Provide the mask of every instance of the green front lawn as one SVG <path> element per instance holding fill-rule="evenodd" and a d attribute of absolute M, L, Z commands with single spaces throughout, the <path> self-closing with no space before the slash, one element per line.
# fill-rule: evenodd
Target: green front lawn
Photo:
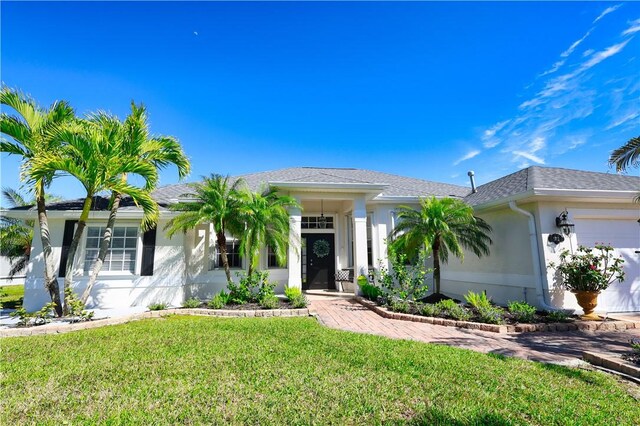
<path fill-rule="evenodd" d="M 24 294 L 24 285 L 9 285 L 5 286 L 0 286 L 0 307 L 7 309 L 12 309 L 21 307 L 22 305 Z"/>
<path fill-rule="evenodd" d="M 207 423 L 294 424 L 344 424 L 399 423 L 452 425 L 509 424 L 632 425 L 640 420 L 640 405 L 613 378 L 601 374 L 482 354 L 453 348 L 331 330 L 308 318 L 230 319 L 176 316 L 139 322 L 59 335 L 1 339 L 1 376 L 2 424 L 60 424 L 64 419 L 71 424 L 198 424 Z"/>

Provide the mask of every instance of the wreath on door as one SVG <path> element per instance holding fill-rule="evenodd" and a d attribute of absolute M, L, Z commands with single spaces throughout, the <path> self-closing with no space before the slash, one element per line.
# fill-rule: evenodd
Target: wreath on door
<path fill-rule="evenodd" d="M 327 256 L 329 254 L 330 250 L 330 246 L 328 241 L 323 239 L 322 239 L 315 241 L 313 247 L 313 253 L 319 258 L 323 258 Z"/>

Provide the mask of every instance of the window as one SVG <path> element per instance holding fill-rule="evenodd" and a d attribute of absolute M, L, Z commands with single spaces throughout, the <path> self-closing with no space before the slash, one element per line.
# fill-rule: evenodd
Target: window
<path fill-rule="evenodd" d="M 227 240 L 226 245 L 227 257 L 229 264 L 229 268 L 242 268 L 242 257 L 239 248 L 239 242 L 236 240 Z M 210 251 L 213 255 L 211 260 L 210 269 L 211 270 L 219 268 L 223 268 L 222 256 L 217 248 L 217 243 L 215 249 Z"/>
<path fill-rule="evenodd" d="M 123 272 L 135 273 L 136 256 L 138 237 L 138 227 L 114 227 L 109 247 L 103 264 L 102 271 Z M 86 250 L 84 268 L 85 273 L 90 273 L 97 259 L 101 242 L 105 227 L 94 227 L 92 226 L 87 229 Z"/>
<path fill-rule="evenodd" d="M 301 229 L 334 229 L 334 220 L 333 216 L 324 216 L 325 226 L 322 226 L 321 223 L 322 221 L 320 216 L 303 216 L 301 219 Z"/>
<path fill-rule="evenodd" d="M 277 259 L 275 253 L 271 248 L 272 247 L 268 247 L 267 250 L 267 255 L 268 265 L 267 263 L 268 268 L 272 269 L 279 268 L 286 268 L 286 260 L 285 262 L 285 266 L 280 266 L 277 261 Z"/>

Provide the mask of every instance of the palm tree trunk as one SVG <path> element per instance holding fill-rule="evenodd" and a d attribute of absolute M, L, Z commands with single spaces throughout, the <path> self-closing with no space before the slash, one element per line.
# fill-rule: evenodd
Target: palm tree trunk
<path fill-rule="evenodd" d="M 110 245 L 117 212 L 122 198 L 122 194 L 113 191 L 111 199 L 111 208 L 106 227 L 101 241 L 99 253 L 91 273 L 88 284 L 81 297 L 82 304 L 86 304 L 91 291 L 97 280 L 97 277 L 102 268 L 108 249 Z"/>
<path fill-rule="evenodd" d="M 433 274 L 434 278 L 434 288 L 436 294 L 440 294 L 440 263 L 439 254 L 440 242 L 437 238 L 432 247 L 434 270 Z"/>
<path fill-rule="evenodd" d="M 226 242 L 226 237 L 223 231 L 216 234 L 218 248 L 220 252 L 221 257 L 227 280 L 227 282 L 232 282 L 230 269 L 227 255 Z"/>
<path fill-rule="evenodd" d="M 57 316 L 60 317 L 63 315 L 63 306 L 61 300 L 60 292 L 54 265 L 53 266 L 52 251 L 45 201 L 44 186 L 44 181 L 40 181 L 38 184 L 37 196 L 36 200 L 41 241 L 42 242 L 44 262 L 44 286 L 48 291 L 52 300 L 55 304 L 55 311 Z"/>
<path fill-rule="evenodd" d="M 85 199 L 82 212 L 75 231 L 73 238 L 69 247 L 67 262 L 65 271 L 66 271 L 64 284 L 65 298 L 63 308 L 63 315 L 68 315 L 68 306 L 66 294 L 67 289 L 71 288 L 73 281 L 73 272 L 75 261 L 75 257 L 88 217 L 92 202 L 92 197 L 88 195 Z"/>

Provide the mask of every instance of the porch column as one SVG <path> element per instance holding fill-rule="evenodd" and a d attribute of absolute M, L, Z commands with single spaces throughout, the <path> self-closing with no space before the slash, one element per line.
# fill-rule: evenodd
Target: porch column
<path fill-rule="evenodd" d="M 302 288 L 301 275 L 302 268 L 301 267 L 301 209 L 297 208 L 289 208 L 290 231 L 289 236 L 288 261 L 288 286 L 293 287 Z"/>
<path fill-rule="evenodd" d="M 357 284 L 357 279 L 359 275 L 367 276 L 368 272 L 367 241 L 367 220 L 366 205 L 364 197 L 359 197 L 354 199 L 353 220 L 353 232 L 354 254 L 354 274 L 355 294 L 359 294 L 359 288 Z"/>

